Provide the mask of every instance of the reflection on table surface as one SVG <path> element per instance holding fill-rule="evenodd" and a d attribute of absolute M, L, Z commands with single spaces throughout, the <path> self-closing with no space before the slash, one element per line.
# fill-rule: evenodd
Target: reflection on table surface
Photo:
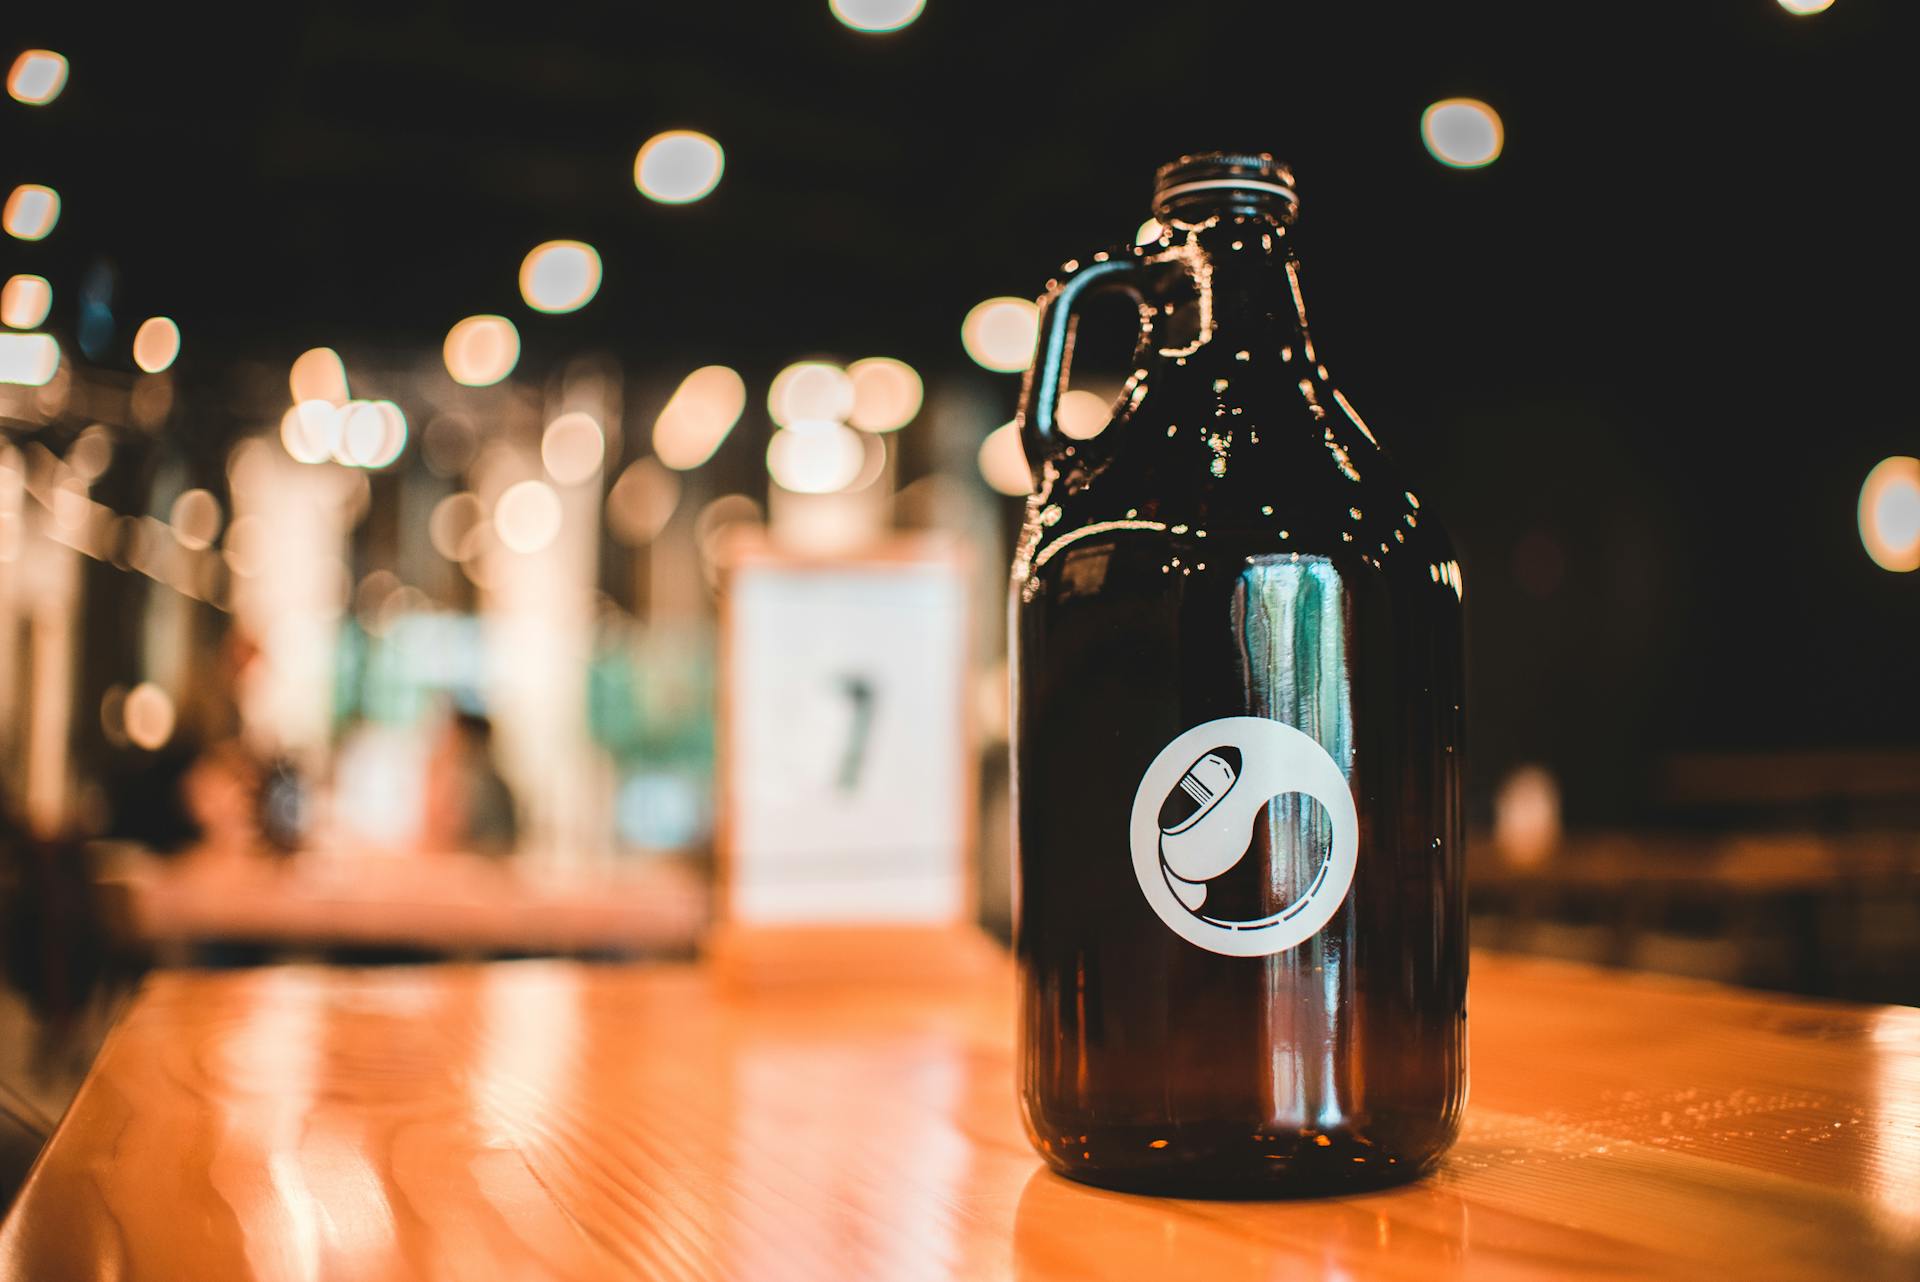
<path fill-rule="evenodd" d="M 295 968 L 158 975 L 147 982 L 0 1235 L 0 1271 L 20 1276 L 951 1278 L 1268 1278 L 1302 1270 L 1342 1277 L 1546 1277 L 1588 1272 L 1640 1277 L 1913 1277 L 1920 1252 L 1920 1011 L 1805 1002 L 1546 962 L 1478 957 L 1473 996 L 1474 1096 L 1464 1136 L 1436 1176 L 1402 1190 L 1277 1204 L 1158 1200 L 1085 1189 L 1043 1172 L 1020 1131 L 1012 1097 L 1011 990 L 1005 970 L 955 985 L 725 987 L 701 966 L 597 967 L 555 961 L 370 971 Z"/>

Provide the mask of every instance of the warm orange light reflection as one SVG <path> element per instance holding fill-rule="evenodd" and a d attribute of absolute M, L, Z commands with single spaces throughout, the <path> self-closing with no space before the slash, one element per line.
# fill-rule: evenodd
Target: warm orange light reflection
<path fill-rule="evenodd" d="M 337 352 L 328 346 L 307 350 L 295 360 L 290 370 L 289 381 L 293 399 L 296 403 L 312 400 L 323 401 L 337 406 L 344 405 L 349 398 L 348 380 L 343 363 Z"/>
<path fill-rule="evenodd" d="M 0 333 L 0 382 L 44 387 L 52 378 L 60 363 L 60 348 L 55 339 L 45 333 Z"/>
<path fill-rule="evenodd" d="M 1504 129 L 1501 119 L 1491 106 L 1474 98 L 1453 98 L 1434 103 L 1423 113 L 1421 124 L 1422 137 L 1430 153 L 1443 164 L 1456 168 L 1477 168 L 1490 164 L 1501 154 L 1504 143 Z"/>
<path fill-rule="evenodd" d="M 1056 422 L 1062 434 L 1073 439 L 1091 439 L 1101 434 L 1110 422 L 1110 405 L 1107 399 L 1085 389 L 1071 389 L 1061 396 L 1056 412 Z"/>
<path fill-rule="evenodd" d="M 654 451 L 663 465 L 676 470 L 691 470 L 708 461 L 743 413 L 746 401 L 745 383 L 733 369 L 715 364 L 694 370 L 680 385 L 656 421 L 653 434 Z"/>
<path fill-rule="evenodd" d="M 789 365 L 776 376 L 769 390 L 767 410 L 775 423 L 786 427 L 801 422 L 842 422 L 853 411 L 856 390 L 848 372 L 829 362 L 807 361 Z"/>
<path fill-rule="evenodd" d="M 658 203 L 685 204 L 700 200 L 715 189 L 724 171 L 724 151 L 712 137 L 693 130 L 671 130 L 652 137 L 638 150 L 634 166 L 634 183 L 642 193 Z"/>
<path fill-rule="evenodd" d="M 559 415 L 545 428 L 541 444 L 541 455 L 546 471 L 555 482 L 566 485 L 581 484 L 598 473 L 605 453 L 605 437 L 600 424 L 592 415 L 579 411 Z"/>
<path fill-rule="evenodd" d="M 978 453 L 978 464 L 982 475 L 991 488 L 1008 496 L 1025 496 L 1032 490 L 1032 478 L 1016 424 L 1009 422 L 991 432 L 982 443 Z"/>
<path fill-rule="evenodd" d="M 812 422 L 800 421 L 775 433 L 767 449 L 768 472 L 782 488 L 799 493 L 834 493 L 846 488 L 860 475 L 867 456 L 861 435 L 837 422 L 825 421 Z"/>
<path fill-rule="evenodd" d="M 11 277 L 0 291 L 0 321 L 9 327 L 19 329 L 32 329 L 44 322 L 51 308 L 52 292 L 49 282 L 42 276 L 22 274 Z"/>
<path fill-rule="evenodd" d="M 562 507 L 558 496 L 551 486 L 539 480 L 526 480 L 510 486 L 496 502 L 494 514 L 494 531 L 500 542 L 510 550 L 524 554 L 538 552 L 551 544 L 558 535 L 562 522 Z"/>
<path fill-rule="evenodd" d="M 1861 490 L 1858 512 L 1860 534 L 1867 553 L 1876 564 L 1892 572 L 1910 572 L 1920 569 L 1920 459 L 1907 456 L 1892 456 L 1872 468 Z"/>
<path fill-rule="evenodd" d="M 852 384 L 853 400 L 847 421 L 853 426 L 871 432 L 889 432 L 905 426 L 920 410 L 924 394 L 922 381 L 914 369 L 904 362 L 884 357 L 873 357 L 854 362 L 846 372 Z"/>
<path fill-rule="evenodd" d="M 65 86 L 69 71 L 68 60 L 59 53 L 42 49 L 29 49 L 18 55 L 10 70 L 7 81 L 8 94 L 16 100 L 26 105 L 44 105 L 53 101 Z"/>
<path fill-rule="evenodd" d="M 13 189 L 0 215 L 0 221 L 7 233 L 20 240 L 35 241 L 43 238 L 51 232 L 57 223 L 60 210 L 60 198 L 52 188 L 35 184 L 24 184 Z"/>
<path fill-rule="evenodd" d="M 461 385 L 477 387 L 490 386 L 507 377 L 515 367 L 520 353 L 520 342 L 517 330 L 509 319 L 496 315 L 475 315 L 457 322 L 448 333 L 443 348 L 443 359 L 450 376 Z"/>
<path fill-rule="evenodd" d="M 969 356 L 985 368 L 999 372 L 1015 372 L 1025 369 L 1031 358 L 1037 337 L 1037 310 L 1034 303 L 1020 298 L 999 297 L 987 300 L 975 306 L 967 315 L 962 325 L 962 342 Z"/>
<path fill-rule="evenodd" d="M 132 350 L 135 364 L 146 373 L 159 373 L 169 368 L 179 356 L 181 341 L 179 328 L 173 320 L 164 316 L 155 316 L 144 321 L 135 333 Z"/>
<path fill-rule="evenodd" d="M 523 300 L 535 310 L 552 314 L 567 313 L 579 309 L 594 297 L 601 284 L 602 266 L 599 254 L 593 246 L 580 241 L 558 240 L 543 243 L 528 253 L 520 268 L 519 283 Z"/>

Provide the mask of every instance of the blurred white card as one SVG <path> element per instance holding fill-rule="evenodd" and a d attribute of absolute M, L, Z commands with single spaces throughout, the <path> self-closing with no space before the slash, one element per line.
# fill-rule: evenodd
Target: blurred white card
<path fill-rule="evenodd" d="M 726 903 L 733 924 L 938 923 L 960 921 L 970 913 L 971 741 L 966 715 L 967 583 L 954 558 L 940 555 L 834 562 L 747 558 L 735 563 L 728 580 L 721 757 Z"/>

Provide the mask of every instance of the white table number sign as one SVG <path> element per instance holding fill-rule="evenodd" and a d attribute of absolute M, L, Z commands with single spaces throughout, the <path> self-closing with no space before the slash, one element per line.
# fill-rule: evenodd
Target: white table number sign
<path fill-rule="evenodd" d="M 950 924 L 971 913 L 972 746 L 967 717 L 967 581 L 955 556 L 931 550 L 857 560 L 805 561 L 764 553 L 735 559 L 726 586 L 721 745 L 723 909 L 732 926 Z"/>

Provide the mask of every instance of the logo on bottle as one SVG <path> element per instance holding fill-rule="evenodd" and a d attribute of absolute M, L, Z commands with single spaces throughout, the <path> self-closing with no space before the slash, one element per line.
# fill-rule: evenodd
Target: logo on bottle
<path fill-rule="evenodd" d="M 1359 821 L 1346 778 L 1336 761 L 1308 734 L 1271 719 L 1239 716 L 1208 721 L 1181 733 L 1161 750 L 1140 780 L 1131 813 L 1130 842 L 1135 874 L 1147 902 L 1171 931 L 1198 947 L 1228 956 L 1263 957 L 1293 948 L 1322 929 L 1346 899 L 1354 875 Z M 1255 849 L 1256 820 L 1271 800 L 1296 792 L 1319 802 L 1331 819 L 1332 841 L 1301 894 L 1279 911 L 1246 919 L 1233 914 L 1223 881 L 1248 859 L 1266 867 L 1270 851 Z"/>

